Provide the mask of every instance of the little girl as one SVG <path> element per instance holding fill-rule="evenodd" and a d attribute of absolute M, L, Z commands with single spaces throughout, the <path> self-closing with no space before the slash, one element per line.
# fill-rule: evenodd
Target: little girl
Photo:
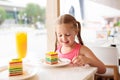
<path fill-rule="evenodd" d="M 79 22 L 77 21 L 76 20 L 74 17 L 68 14 L 64 14 L 66 15 L 63 15 L 58 18 L 55 30 L 56 36 L 56 41 L 55 50 L 58 54 L 60 58 L 66 58 L 70 59 L 73 64 L 75 65 L 82 66 L 86 64 L 89 64 L 90 66 L 94 66 L 98 68 L 97 74 L 98 73 L 105 73 L 106 69 L 104 64 L 97 58 L 89 48 L 84 45 L 81 37 L 81 26 Z M 75 39 L 77 35 L 78 42 L 76 41 L 75 40 Z"/>

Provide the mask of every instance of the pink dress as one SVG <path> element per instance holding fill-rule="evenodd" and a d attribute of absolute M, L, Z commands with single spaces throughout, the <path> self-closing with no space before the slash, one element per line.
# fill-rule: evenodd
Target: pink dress
<path fill-rule="evenodd" d="M 64 54 L 61 53 L 61 47 L 63 46 L 58 46 L 57 51 L 55 52 L 57 52 L 59 57 L 62 58 L 66 58 L 71 60 L 75 57 L 79 55 L 79 53 L 81 46 L 80 44 L 76 43 L 74 48 L 69 52 Z"/>

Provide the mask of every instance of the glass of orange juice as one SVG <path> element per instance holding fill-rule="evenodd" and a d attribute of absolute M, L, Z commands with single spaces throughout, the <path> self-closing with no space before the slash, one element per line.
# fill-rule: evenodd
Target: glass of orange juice
<path fill-rule="evenodd" d="M 17 32 L 16 35 L 16 49 L 18 54 L 18 58 L 25 58 L 27 51 L 27 32 L 26 32 L 20 31 L 22 32 Z"/>

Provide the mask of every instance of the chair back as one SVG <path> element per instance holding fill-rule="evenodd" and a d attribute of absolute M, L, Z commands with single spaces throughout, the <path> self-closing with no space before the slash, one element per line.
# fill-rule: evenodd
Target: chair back
<path fill-rule="evenodd" d="M 98 58 L 106 65 L 117 65 L 118 66 L 119 55 L 118 50 L 116 47 L 90 47 L 90 48 L 97 57 Z"/>

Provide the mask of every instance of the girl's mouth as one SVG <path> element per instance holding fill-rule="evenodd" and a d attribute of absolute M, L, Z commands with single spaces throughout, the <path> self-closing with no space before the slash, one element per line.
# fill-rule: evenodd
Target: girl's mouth
<path fill-rule="evenodd" d="M 64 42 L 62 43 L 68 44 L 70 42 L 68 41 Z"/>

